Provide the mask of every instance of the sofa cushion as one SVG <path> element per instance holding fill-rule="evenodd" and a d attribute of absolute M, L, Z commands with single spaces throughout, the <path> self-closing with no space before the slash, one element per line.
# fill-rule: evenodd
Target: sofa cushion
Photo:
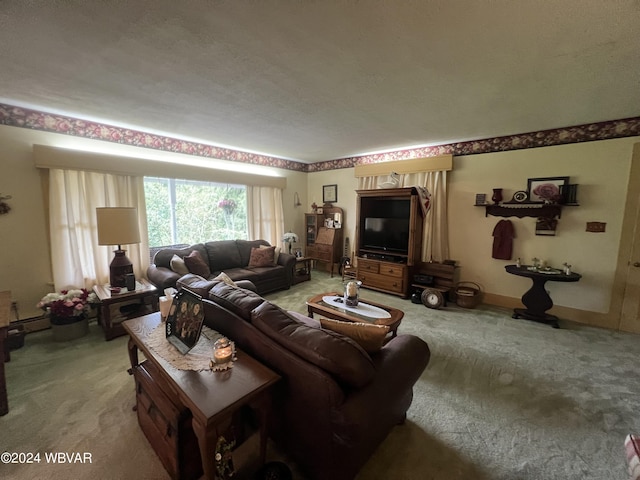
<path fill-rule="evenodd" d="M 225 272 L 221 272 L 211 280 L 215 281 L 219 281 L 224 282 L 224 283 L 233 287 L 237 287 L 238 286 Z"/>
<path fill-rule="evenodd" d="M 270 247 L 266 248 L 251 248 L 251 254 L 248 266 L 249 268 L 258 267 L 270 267 L 274 265 L 274 257 L 275 247 Z"/>
<path fill-rule="evenodd" d="M 347 322 L 330 319 L 321 318 L 320 323 L 322 327 L 339 333 L 347 336 L 357 342 L 369 354 L 375 353 L 380 350 L 389 331 L 388 326 L 356 322 Z"/>
<path fill-rule="evenodd" d="M 235 240 L 224 240 L 222 241 L 213 241 L 205 243 L 205 248 L 207 252 L 210 270 L 217 272 L 243 266 L 241 258 Z"/>
<path fill-rule="evenodd" d="M 185 288 L 199 295 L 204 298 L 208 298 L 208 293 L 211 288 L 218 283 L 218 281 L 210 280 L 204 278 L 196 274 L 188 273 L 177 280 L 176 285 L 177 289 Z"/>
<path fill-rule="evenodd" d="M 211 274 L 209 267 L 201 255 L 198 251 L 194 250 L 188 255 L 184 258 L 185 264 L 189 270 L 189 272 L 200 276 L 206 278 L 208 278 Z"/>
<path fill-rule="evenodd" d="M 341 383 L 358 388 L 362 387 L 367 384 L 373 379 L 375 372 L 373 362 L 367 353 L 353 340 L 333 331 L 314 328 L 299 322 L 285 311 L 267 301 L 251 312 L 251 321 L 254 326 L 279 344 L 311 363 L 329 372 Z"/>
<path fill-rule="evenodd" d="M 205 260 L 207 257 L 207 253 L 203 244 L 195 244 L 185 248 L 168 248 L 159 250 L 154 256 L 153 263 L 158 267 L 171 268 L 170 263 L 173 255 L 177 255 L 182 258 L 188 256 L 192 251 L 197 250 Z"/>
<path fill-rule="evenodd" d="M 222 282 L 220 282 L 212 287 L 208 294 L 209 299 L 244 319 L 248 321 L 251 319 L 251 311 L 265 301 L 262 297 L 251 291 L 239 288 L 233 287 Z"/>
<path fill-rule="evenodd" d="M 239 253 L 241 260 L 239 266 L 246 267 L 249 263 L 250 256 L 252 248 L 258 248 L 261 246 L 271 246 L 268 242 L 264 240 L 245 240 L 237 239 L 236 242 L 237 249 Z"/>
<path fill-rule="evenodd" d="M 176 254 L 174 254 L 170 262 L 170 267 L 173 271 L 182 275 L 185 275 L 190 273 L 188 268 L 185 263 L 184 259 Z"/>

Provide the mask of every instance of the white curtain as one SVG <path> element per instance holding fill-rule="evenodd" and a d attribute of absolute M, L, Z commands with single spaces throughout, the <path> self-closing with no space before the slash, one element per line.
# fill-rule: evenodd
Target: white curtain
<path fill-rule="evenodd" d="M 447 171 L 436 171 L 434 172 L 423 172 L 411 174 L 402 174 L 398 176 L 399 183 L 397 188 L 416 186 L 425 186 L 431 195 L 431 207 L 424 220 L 424 228 L 422 254 L 422 261 L 441 261 L 449 258 L 449 243 L 447 215 Z M 358 189 L 376 189 L 381 184 L 390 180 L 388 176 L 359 177 Z"/>
<path fill-rule="evenodd" d="M 51 169 L 49 175 L 50 188 L 49 192 L 50 208 L 49 212 L 53 277 L 56 290 L 82 287 L 90 289 L 96 284 L 104 284 L 109 282 L 109 265 L 113 257 L 113 251 L 116 247 L 97 245 L 96 207 L 137 207 L 141 240 L 140 244 L 123 246 L 127 251 L 127 257 L 131 260 L 136 278 L 144 277 L 149 264 L 147 222 L 144 192 L 143 177 L 123 176 L 83 171 Z"/>
<path fill-rule="evenodd" d="M 247 205 L 248 231 L 249 239 L 260 239 L 268 241 L 272 245 L 279 246 L 282 240 L 284 233 L 284 220 L 282 196 L 282 190 L 274 187 L 254 186 L 247 186 Z"/>

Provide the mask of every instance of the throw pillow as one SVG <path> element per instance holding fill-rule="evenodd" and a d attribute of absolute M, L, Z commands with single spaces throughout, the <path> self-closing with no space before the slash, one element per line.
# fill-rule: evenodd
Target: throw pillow
<path fill-rule="evenodd" d="M 170 268 L 175 272 L 181 275 L 186 275 L 190 272 L 185 263 L 184 259 L 180 257 L 176 254 L 174 254 L 170 261 Z"/>
<path fill-rule="evenodd" d="M 266 248 L 252 248 L 249 262 L 248 267 L 266 267 L 273 266 L 274 262 L 274 254 L 275 248 L 274 246 Z"/>
<path fill-rule="evenodd" d="M 380 350 L 389 331 L 389 327 L 387 326 L 364 323 L 346 322 L 330 319 L 320 318 L 321 327 L 341 334 L 347 336 L 356 342 L 368 353 L 374 353 Z"/>
<path fill-rule="evenodd" d="M 276 247 L 275 246 L 273 262 L 273 265 L 277 265 L 281 249 L 280 247 Z M 259 248 L 264 249 L 274 248 L 274 247 L 273 247 L 266 245 L 260 245 Z"/>
<path fill-rule="evenodd" d="M 188 256 L 184 257 L 184 261 L 190 273 L 193 273 L 200 276 L 204 278 L 208 278 L 211 274 L 209 267 L 202 257 L 199 252 L 194 250 Z"/>
<path fill-rule="evenodd" d="M 228 285 L 235 287 L 237 287 L 237 285 L 226 273 L 222 272 L 212 280 L 217 281 L 219 281 L 223 282 Z"/>

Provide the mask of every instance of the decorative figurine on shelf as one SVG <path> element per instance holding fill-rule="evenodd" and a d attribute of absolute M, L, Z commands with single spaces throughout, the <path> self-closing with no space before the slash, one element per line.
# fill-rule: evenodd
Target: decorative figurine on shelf
<path fill-rule="evenodd" d="M 536 258 L 538 257 L 533 257 L 535 258 L 532 258 L 532 267 L 529 267 L 530 270 L 534 271 L 538 271 L 540 264 L 540 259 Z"/>
<path fill-rule="evenodd" d="M 566 262 L 564 262 L 563 265 L 565 267 L 564 270 L 565 275 L 571 275 L 571 269 L 572 265 L 571 265 Z"/>
<path fill-rule="evenodd" d="M 313 213 L 316 213 L 318 208 L 317 204 L 314 201 L 311 205 L 311 206 Z"/>
<path fill-rule="evenodd" d="M 503 199 L 502 190 L 504 189 L 500 188 L 494 188 L 493 191 L 492 199 L 494 203 L 494 205 L 498 205 Z"/>
<path fill-rule="evenodd" d="M 521 266 L 521 260 L 519 256 L 516 260 L 516 264 L 517 268 L 521 268 L 522 264 Z"/>

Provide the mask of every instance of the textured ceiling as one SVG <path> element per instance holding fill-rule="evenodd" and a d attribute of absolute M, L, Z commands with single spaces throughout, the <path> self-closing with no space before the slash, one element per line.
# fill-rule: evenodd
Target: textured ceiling
<path fill-rule="evenodd" d="M 0 4 L 0 100 L 7 103 L 213 144 L 307 162 L 322 161 L 376 151 L 493 137 L 640 116 L 640 2 L 636 0 L 539 0 L 291 1 L 59 0 L 3 0 Z"/>

